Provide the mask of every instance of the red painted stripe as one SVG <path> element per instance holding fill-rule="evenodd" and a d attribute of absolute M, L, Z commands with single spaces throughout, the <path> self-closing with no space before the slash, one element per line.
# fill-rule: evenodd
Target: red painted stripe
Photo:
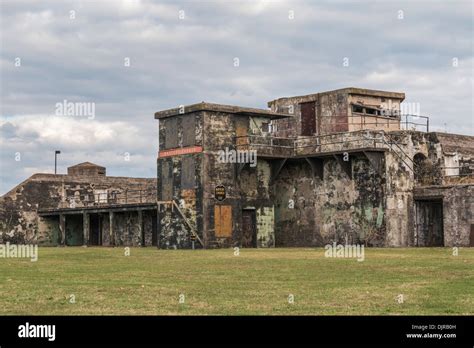
<path fill-rule="evenodd" d="M 180 148 L 160 151 L 158 154 L 158 158 L 168 157 L 181 155 L 193 153 L 199 153 L 203 151 L 203 148 L 200 146 L 194 146 L 190 147 Z"/>

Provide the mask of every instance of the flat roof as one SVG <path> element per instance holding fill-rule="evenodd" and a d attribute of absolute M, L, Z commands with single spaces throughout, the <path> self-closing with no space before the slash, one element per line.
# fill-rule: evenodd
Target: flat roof
<path fill-rule="evenodd" d="M 228 113 L 247 116 L 266 117 L 272 119 L 290 117 L 294 117 L 294 115 L 285 113 L 279 113 L 264 109 L 253 108 L 229 105 L 202 102 L 200 103 L 188 105 L 181 107 L 159 111 L 154 114 L 155 119 L 160 119 L 170 117 L 177 116 L 194 112 L 203 111 L 219 112 Z"/>
<path fill-rule="evenodd" d="M 306 95 L 297 96 L 283 97 L 269 101 L 268 104 L 269 106 L 276 101 L 293 98 L 301 98 L 307 101 L 312 101 L 317 99 L 320 95 L 338 93 L 342 93 L 356 95 L 373 96 L 377 97 L 381 97 L 404 100 L 405 98 L 405 93 L 401 92 L 396 92 L 376 90 L 359 88 L 351 87 L 346 87 L 348 88 L 343 88 L 329 91 L 325 91 Z"/>

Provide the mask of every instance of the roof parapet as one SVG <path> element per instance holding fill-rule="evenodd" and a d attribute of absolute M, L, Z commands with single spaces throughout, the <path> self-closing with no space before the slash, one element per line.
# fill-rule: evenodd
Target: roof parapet
<path fill-rule="evenodd" d="M 294 117 L 294 115 L 290 114 L 274 112 L 269 110 L 264 109 L 252 108 L 228 105 L 202 102 L 200 103 L 183 106 L 176 108 L 159 111 L 154 114 L 155 119 L 160 119 L 170 117 L 177 116 L 194 112 L 202 111 L 221 112 L 235 114 L 240 115 L 260 117 L 267 117 L 272 119 L 279 118 L 290 117 Z"/>

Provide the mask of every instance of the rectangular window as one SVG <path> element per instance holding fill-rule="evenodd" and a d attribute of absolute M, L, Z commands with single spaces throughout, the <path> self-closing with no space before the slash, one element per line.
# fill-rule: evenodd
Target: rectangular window
<path fill-rule="evenodd" d="M 97 203 L 107 203 L 107 191 L 106 189 L 102 189 L 100 190 L 94 190 L 94 202 Z"/>
<path fill-rule="evenodd" d="M 352 111 L 358 113 L 363 113 L 363 107 L 358 105 L 353 105 L 352 107 Z"/>
<path fill-rule="evenodd" d="M 365 108 L 365 113 L 371 115 L 377 115 L 377 110 L 375 109 L 369 108 Z"/>

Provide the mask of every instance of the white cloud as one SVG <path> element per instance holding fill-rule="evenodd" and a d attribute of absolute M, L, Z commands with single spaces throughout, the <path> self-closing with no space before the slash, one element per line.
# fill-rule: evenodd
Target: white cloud
<path fill-rule="evenodd" d="M 381 2 L 369 1 L 232 1 L 226 2 L 212 1 L 196 3 L 189 1 L 53 1 L 1 1 L 1 30 L 2 56 L 0 60 L 2 132 L 0 140 L 1 193 L 35 171 L 50 168 L 51 150 L 62 149 L 61 166 L 89 160 L 108 166 L 108 172 L 122 175 L 155 176 L 156 122 L 153 118 L 154 111 L 184 104 L 206 101 L 266 108 L 266 101 L 285 96 L 298 95 L 350 86 L 406 92 L 407 100 L 420 103 L 422 113 L 431 116 L 433 128 L 442 128 L 448 119 L 450 132 L 473 134 L 473 92 L 472 15 L 470 2 L 414 1 Z M 94 120 L 52 117 L 55 104 L 64 100 L 95 102 L 97 115 Z M 129 151 L 136 163 L 124 163 L 122 153 Z M 16 150 L 24 153 L 21 163 L 15 162 L 12 155 Z M 342 57 L 350 57 L 350 67 L 342 68 Z M 131 68 L 124 67 L 124 57 L 131 57 Z M 14 67 L 15 57 L 21 57 L 22 67 Z M 452 67 L 453 56 L 459 59 L 459 67 Z M 404 10 L 404 20 L 397 19 L 398 10 Z M 241 59 L 239 68 L 233 66 L 234 57 Z M 179 10 L 185 10 L 185 19 L 179 19 Z M 294 19 L 288 19 L 289 9 L 294 11 Z M 70 19 L 70 10 L 75 10 L 76 19 Z"/>

